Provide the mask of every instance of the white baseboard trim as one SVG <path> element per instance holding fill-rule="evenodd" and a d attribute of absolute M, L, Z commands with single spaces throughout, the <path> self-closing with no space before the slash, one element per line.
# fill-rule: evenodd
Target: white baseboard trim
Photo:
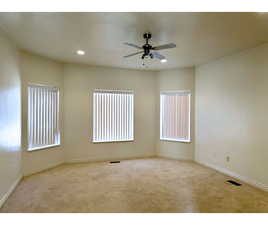
<path fill-rule="evenodd" d="M 33 171 L 27 172 L 24 171 L 23 174 L 24 177 L 27 177 L 32 175 L 35 174 L 51 169 L 61 165 L 65 163 L 66 162 L 61 161 L 63 162 L 59 162 L 53 163 L 43 168 L 40 168 Z"/>
<path fill-rule="evenodd" d="M 24 176 L 20 175 L 11 186 L 4 196 L 0 199 L 0 208 L 2 207 L 8 198 L 12 193 L 15 189 L 23 177 Z"/>
<path fill-rule="evenodd" d="M 164 154 L 159 154 L 156 156 L 160 158 L 171 159 L 175 160 L 190 161 L 194 161 L 193 157 L 182 157 L 172 156 Z"/>
<path fill-rule="evenodd" d="M 105 159 L 99 159 L 87 158 L 83 158 L 69 159 L 64 162 L 69 164 L 73 163 L 89 163 L 104 162 L 116 160 L 127 160 L 140 159 L 153 158 L 158 156 L 152 155 L 147 155 L 149 156 L 129 157 L 125 157 L 121 158 L 121 157 Z"/>
<path fill-rule="evenodd" d="M 262 190 L 268 192 L 268 185 L 261 183 L 257 181 L 255 181 L 249 178 L 238 174 L 234 172 L 228 170 L 224 168 L 220 167 L 214 165 L 199 161 L 194 161 L 197 163 L 202 165 L 213 169 L 224 174 L 235 178 L 243 182 L 253 186 Z"/>

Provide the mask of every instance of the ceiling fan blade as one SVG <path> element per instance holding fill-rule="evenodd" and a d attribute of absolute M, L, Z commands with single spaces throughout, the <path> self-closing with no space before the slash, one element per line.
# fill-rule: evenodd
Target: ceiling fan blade
<path fill-rule="evenodd" d="M 162 55 L 157 52 L 152 52 L 154 58 L 157 58 L 161 60 L 166 58 L 165 57 L 165 56 Z"/>
<path fill-rule="evenodd" d="M 172 43 L 167 44 L 158 46 L 151 48 L 154 50 L 161 50 L 165 49 L 174 48 L 176 47 L 176 44 Z"/>
<path fill-rule="evenodd" d="M 123 44 L 127 45 L 138 49 L 143 49 L 143 48 L 137 45 L 131 43 L 127 43 L 127 42 Z"/>
<path fill-rule="evenodd" d="M 124 56 L 124 58 L 126 58 L 139 54 L 143 53 L 145 51 L 141 51 L 139 52 L 133 53 L 129 55 Z"/>

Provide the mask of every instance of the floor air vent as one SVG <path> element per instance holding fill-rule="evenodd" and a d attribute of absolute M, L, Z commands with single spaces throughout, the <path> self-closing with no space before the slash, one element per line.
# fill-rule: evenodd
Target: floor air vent
<path fill-rule="evenodd" d="M 110 161 L 111 164 L 116 163 L 120 163 L 120 161 Z"/>
<path fill-rule="evenodd" d="M 236 186 L 240 186 L 243 185 L 233 180 L 227 180 L 227 182 Z"/>

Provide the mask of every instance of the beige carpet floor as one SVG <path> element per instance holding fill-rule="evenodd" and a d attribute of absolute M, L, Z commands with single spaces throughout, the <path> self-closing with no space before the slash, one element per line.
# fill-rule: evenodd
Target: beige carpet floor
<path fill-rule="evenodd" d="M 108 162 L 94 163 L 68 164 L 37 174 L 24 178 L 4 205 L 0 212 L 26 212 L 39 213 L 48 212 L 52 213 L 61 212 L 131 212 L 135 213 L 144 212 L 236 212 L 268 212 L 268 193 L 255 188 L 246 184 L 239 187 L 225 182 L 229 177 L 215 171 L 192 162 L 172 160 L 159 158 L 150 158 L 148 159 L 125 160 L 118 164 L 109 164 Z"/>

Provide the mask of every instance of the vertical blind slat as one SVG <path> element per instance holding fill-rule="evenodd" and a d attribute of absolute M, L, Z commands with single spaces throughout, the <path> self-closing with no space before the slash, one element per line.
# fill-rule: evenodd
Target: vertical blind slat
<path fill-rule="evenodd" d="M 33 110 L 34 116 L 32 121 L 31 122 L 34 125 L 32 126 L 33 128 L 32 132 L 33 132 L 34 140 L 35 141 L 31 144 L 36 145 L 37 143 L 37 134 L 38 133 L 34 132 L 33 131 L 36 130 L 37 128 L 37 126 L 36 122 L 34 122 L 36 123 L 32 122 L 37 120 L 37 94 L 35 88 L 33 88 L 32 92 L 33 90 L 34 99 L 33 106 Z"/>

